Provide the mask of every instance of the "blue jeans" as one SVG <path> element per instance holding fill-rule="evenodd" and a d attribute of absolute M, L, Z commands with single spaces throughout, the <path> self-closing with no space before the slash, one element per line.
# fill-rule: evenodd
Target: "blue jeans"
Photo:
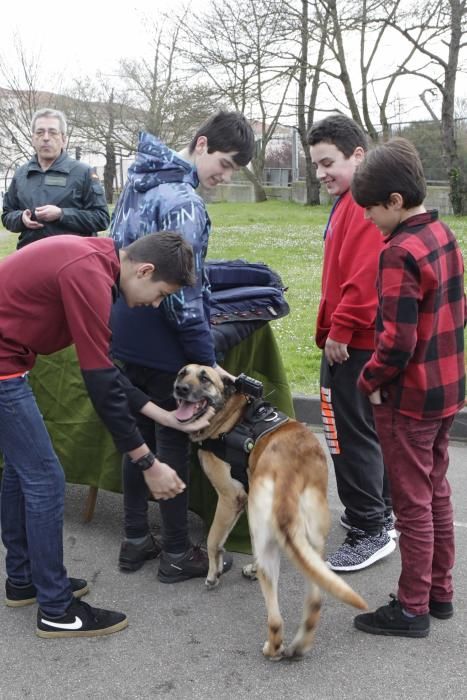
<path fill-rule="evenodd" d="M 6 548 L 6 569 L 8 577 L 13 584 L 20 585 L 33 583 L 37 591 L 37 600 L 42 610 L 48 615 L 62 615 L 72 600 L 72 592 L 63 561 L 63 525 L 65 478 L 26 376 L 0 381 L 0 449 L 4 457 L 4 465 L 1 492 L 0 514 L 3 542 Z"/>

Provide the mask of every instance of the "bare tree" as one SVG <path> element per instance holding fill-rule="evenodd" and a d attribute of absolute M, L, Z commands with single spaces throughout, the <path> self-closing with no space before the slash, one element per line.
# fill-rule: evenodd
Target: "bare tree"
<path fill-rule="evenodd" d="M 174 19 L 164 16 L 158 17 L 157 23 L 146 24 L 145 33 L 150 36 L 151 58 L 138 60 L 122 60 L 120 66 L 120 75 L 126 86 L 128 95 L 138 111 L 139 130 L 145 130 L 157 136 L 171 147 L 178 148 L 185 146 L 190 134 L 196 126 L 210 115 L 219 106 L 210 87 L 189 77 L 181 49 L 181 35 L 182 27 L 191 22 L 188 11 L 181 16 Z"/>
<path fill-rule="evenodd" d="M 181 55 L 179 49 L 181 18 L 171 22 L 165 18 L 152 27 L 153 31 L 149 33 L 153 53 L 149 60 L 134 61 L 122 60 L 118 73 L 77 80 L 64 93 L 40 91 L 37 87 L 40 70 L 40 58 L 31 56 L 19 45 L 15 72 L 5 59 L 0 57 L 0 80 L 6 87 L 0 90 L 0 123 L 1 127 L 0 158 L 6 170 L 10 170 L 31 154 L 30 125 L 32 115 L 37 108 L 47 106 L 64 110 L 69 126 L 69 148 L 99 154 L 105 158 L 104 173 L 104 184 L 107 200 L 111 203 L 118 159 L 135 151 L 139 131 L 148 130 L 160 137 L 172 147 L 178 148 L 186 145 L 192 131 L 219 106 L 206 85 L 199 85 L 181 69 Z M 147 36 L 149 23 L 145 27 Z"/>
<path fill-rule="evenodd" d="M 196 74 L 211 85 L 219 100 L 243 113 L 258 117 L 252 121 L 257 133 L 257 148 L 250 168 L 244 168 L 245 175 L 254 184 L 256 201 L 265 201 L 266 195 L 262 181 L 267 146 L 273 135 L 281 116 L 292 79 L 298 63 L 296 58 L 284 60 L 283 43 L 288 37 L 288 28 L 285 19 L 284 4 L 275 0 L 218 0 L 211 3 L 208 10 L 186 24 L 186 34 L 191 43 L 191 47 L 187 54 L 190 62 L 196 67 Z M 209 32 L 204 31 L 209 26 Z"/>
<path fill-rule="evenodd" d="M 5 56 L 0 54 L 0 81 L 3 86 L 0 90 L 0 126 L 1 130 L 0 147 L 0 160 L 6 172 L 6 178 L 21 162 L 31 157 L 33 150 L 31 144 L 31 131 L 30 127 L 32 116 L 37 109 L 44 107 L 63 109 L 64 96 L 59 94 L 60 88 L 60 83 L 58 78 L 56 88 L 58 92 L 40 90 L 38 86 L 40 78 L 40 57 L 29 52 L 18 40 L 15 46 L 15 55 L 10 62 Z"/>
<path fill-rule="evenodd" d="M 30 54 L 18 43 L 17 50 L 16 73 L 4 58 L 0 58 L 0 76 L 7 88 L 0 91 L 0 121 L 3 137 L 0 146 L 0 158 L 4 164 L 7 179 L 10 172 L 22 161 L 32 156 L 30 125 L 33 113 L 39 108 L 48 107 L 62 110 L 66 114 L 68 125 L 68 148 L 75 151 L 80 147 L 90 152 L 100 153 L 105 156 L 104 182 L 107 199 L 111 203 L 115 171 L 115 145 L 123 140 L 124 145 L 135 140 L 132 132 L 131 139 L 124 138 L 129 122 L 129 112 L 122 101 L 115 103 L 113 87 L 108 87 L 108 81 L 101 77 L 101 84 L 92 84 L 89 80 L 77 81 L 72 89 L 65 90 L 61 88 L 60 80 L 56 81 L 58 91 L 40 91 L 37 86 L 40 76 L 40 58 Z"/>
<path fill-rule="evenodd" d="M 467 15 L 466 0 L 437 0 L 436 2 L 416 8 L 410 20 L 403 22 L 394 20 L 391 25 L 402 37 L 414 47 L 417 53 L 426 59 L 426 65 L 415 72 L 434 86 L 441 96 L 441 130 L 446 169 L 450 184 L 450 197 L 454 212 L 459 215 L 467 212 L 467 180 L 460 162 L 456 138 L 455 113 L 455 89 L 462 48 L 466 47 Z M 423 42 L 420 38 L 420 28 L 423 28 Z"/>
<path fill-rule="evenodd" d="M 121 112 L 122 104 L 115 105 L 114 87 L 101 86 L 99 99 L 88 99 L 82 85 L 77 84 L 80 99 L 74 103 L 73 118 L 76 129 L 75 149 L 79 149 L 83 146 L 88 151 L 101 154 L 105 157 L 104 171 L 103 176 L 106 199 L 108 203 L 112 203 L 115 178 L 116 174 L 116 144 L 118 137 L 116 126 L 117 118 L 117 110 Z"/>
<path fill-rule="evenodd" d="M 300 63 L 297 75 L 297 108 L 298 130 L 306 159 L 307 203 L 319 203 L 319 185 L 314 174 L 307 144 L 306 134 L 319 112 L 328 111 L 350 111 L 352 117 L 376 142 L 379 130 L 377 120 L 379 116 L 384 134 L 389 131 L 388 108 L 391 103 L 396 80 L 405 75 L 405 68 L 411 61 L 416 50 L 405 42 L 394 70 L 386 71 L 387 61 L 381 60 L 384 53 L 384 42 L 391 31 L 387 19 L 394 16 L 402 0 L 338 0 L 289 0 L 287 8 L 291 31 L 290 38 L 293 46 L 298 44 Z"/>
<path fill-rule="evenodd" d="M 287 3 L 287 10 L 290 26 L 290 44 L 293 51 L 297 45 L 296 53 L 300 56 L 298 70 L 294 76 L 297 86 L 296 114 L 297 118 L 299 139 L 305 156 L 306 205 L 314 205 L 319 204 L 320 200 L 319 194 L 320 188 L 311 159 L 307 138 L 307 134 L 315 119 L 317 102 L 321 81 L 321 69 L 323 65 L 329 27 L 329 12 L 327 12 L 321 22 L 316 22 L 316 3 L 308 0 L 300 0 L 300 3 L 294 2 Z"/>
<path fill-rule="evenodd" d="M 115 75 L 98 75 L 96 80 L 87 79 L 75 82 L 69 109 L 75 129 L 74 145 L 95 153 L 99 153 L 105 157 L 104 184 L 107 200 L 111 203 L 117 168 L 117 159 L 135 152 L 139 131 L 149 131 L 174 148 L 185 146 L 192 130 L 214 110 L 211 94 L 208 88 L 187 81 L 181 65 L 180 42 L 181 18 L 170 19 L 165 16 L 159 16 L 157 22 L 145 21 L 145 36 L 148 36 L 149 59 L 134 60 L 122 59 Z"/>
<path fill-rule="evenodd" d="M 89 153 L 98 154 L 104 157 L 104 186 L 107 202 L 112 203 L 117 167 L 117 152 L 122 157 L 124 152 L 127 156 L 134 151 L 140 120 L 139 111 L 129 103 L 128 96 L 125 91 L 118 90 L 108 76 L 98 74 L 94 82 L 88 78 L 75 82 L 72 94 L 68 98 L 66 109 L 69 123 L 73 126 L 73 135 L 69 142 L 70 147 L 84 150 Z"/>
<path fill-rule="evenodd" d="M 415 48 L 406 42 L 397 45 L 397 52 L 389 56 L 387 46 L 394 39 L 393 24 L 406 14 L 399 11 L 404 0 L 320 0 L 316 1 L 316 15 L 321 18 L 321 26 L 331 25 L 328 34 L 326 58 L 332 57 L 321 66 L 322 73 L 328 77 L 328 91 L 336 97 L 339 93 L 338 86 L 343 97 L 336 99 L 336 105 L 349 110 L 352 117 L 369 135 L 376 142 L 382 129 L 383 135 L 388 135 L 390 118 L 388 113 L 393 101 L 396 82 L 409 74 L 408 66 L 412 65 L 415 53 Z M 348 58 L 353 56 L 358 56 L 358 62 L 351 72 Z"/>

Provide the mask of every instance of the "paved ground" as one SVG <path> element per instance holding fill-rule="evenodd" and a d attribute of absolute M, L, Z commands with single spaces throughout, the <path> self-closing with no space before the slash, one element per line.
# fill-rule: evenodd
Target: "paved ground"
<path fill-rule="evenodd" d="M 429 638 L 417 640 L 391 639 L 362 634 L 352 627 L 354 610 L 327 596 L 314 650 L 302 661 L 273 663 L 264 659 L 260 651 L 265 637 L 265 613 L 259 586 L 242 578 L 241 566 L 252 558 L 235 554 L 234 568 L 215 591 L 205 591 L 201 580 L 168 586 L 156 581 L 157 562 L 149 562 L 138 572 L 127 576 L 117 571 L 116 562 L 121 534 L 122 496 L 100 491 L 94 521 L 84 526 L 81 516 L 86 489 L 72 485 L 67 489 L 65 540 L 66 564 L 71 575 L 87 577 L 92 587 L 88 602 L 124 610 L 130 617 L 130 626 L 120 633 L 100 639 L 60 640 L 41 640 L 34 635 L 36 606 L 19 609 L 0 608 L 0 696 L 2 700 L 31 699 L 129 699 L 170 698 L 185 700 L 201 698 L 275 700 L 371 700 L 375 698 L 413 700 L 429 698 L 458 699 L 466 697 L 467 619 L 467 487 L 465 477 L 467 444 L 451 444 L 451 480 L 454 494 L 457 542 L 456 589 L 456 616 L 450 621 L 433 620 Z M 348 575 L 348 579 L 373 607 L 385 603 L 397 580 L 400 558 L 397 553 L 363 572 Z M 300 576 L 285 561 L 281 581 L 281 602 L 289 639 L 301 613 L 302 584 Z M 334 521 L 329 540 L 329 549 L 339 544 L 345 533 L 338 524 L 339 508 L 332 477 L 329 497 Z M 201 539 L 204 530 L 199 519 L 192 517 L 193 536 Z M 153 526 L 157 529 L 157 507 L 152 507 Z"/>

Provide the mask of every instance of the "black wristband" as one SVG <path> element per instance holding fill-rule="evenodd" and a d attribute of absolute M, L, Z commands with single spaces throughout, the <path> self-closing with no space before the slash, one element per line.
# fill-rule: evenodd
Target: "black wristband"
<path fill-rule="evenodd" d="M 156 458 L 154 454 L 150 451 L 145 455 L 136 460 L 131 460 L 132 464 L 136 467 L 143 471 L 148 470 L 154 463 Z"/>

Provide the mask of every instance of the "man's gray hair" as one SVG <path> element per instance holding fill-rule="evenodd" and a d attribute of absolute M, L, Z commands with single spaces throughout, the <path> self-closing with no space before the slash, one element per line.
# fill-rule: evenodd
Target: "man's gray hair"
<path fill-rule="evenodd" d="M 31 122 L 31 133 L 34 133 L 35 128 L 35 124 L 38 119 L 43 117 L 50 118 L 54 118 L 58 119 L 61 133 L 65 136 L 67 132 L 67 125 L 66 118 L 63 112 L 54 109 L 48 108 L 43 108 L 38 110 L 33 114 Z"/>

